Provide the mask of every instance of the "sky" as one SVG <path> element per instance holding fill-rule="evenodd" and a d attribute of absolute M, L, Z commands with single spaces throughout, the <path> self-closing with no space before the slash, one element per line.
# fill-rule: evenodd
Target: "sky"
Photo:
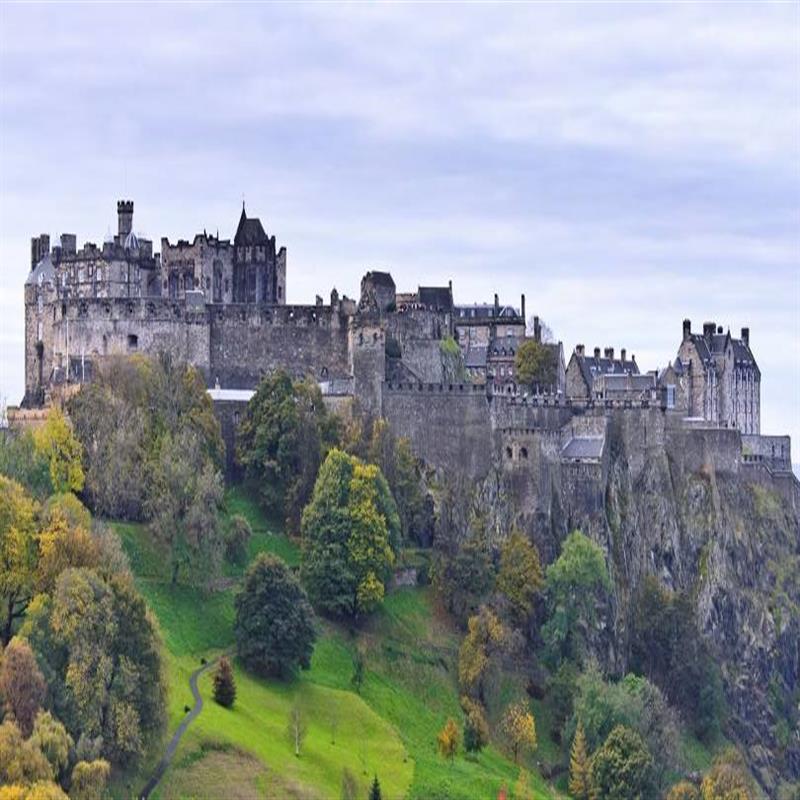
<path fill-rule="evenodd" d="M 365 270 L 390 269 L 400 290 L 452 280 L 456 302 L 518 302 L 521 292 L 571 353 L 575 345 L 627 347 L 643 370 L 661 367 L 676 356 L 684 317 L 697 328 L 710 319 L 737 333 L 745 325 L 762 374 L 762 433 L 790 433 L 800 462 L 800 4 L 729 3 L 347 4 L 0 4 L 0 398 L 15 405 L 23 394 L 23 283 L 30 268 L 30 236 L 77 233 L 78 242 L 101 241 L 116 225 L 116 199 L 135 200 L 134 229 L 153 240 L 187 238 L 204 229 L 232 238 L 243 202 L 288 251 L 288 302 L 311 302 L 333 288 L 354 297 Z"/>

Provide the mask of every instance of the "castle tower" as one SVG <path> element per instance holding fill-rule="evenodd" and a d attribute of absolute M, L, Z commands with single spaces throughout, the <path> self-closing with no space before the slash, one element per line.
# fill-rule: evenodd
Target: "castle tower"
<path fill-rule="evenodd" d="M 121 200 L 117 202 L 118 222 L 118 233 L 121 244 L 132 230 L 132 224 L 134 205 L 133 201 L 125 200 Z"/>

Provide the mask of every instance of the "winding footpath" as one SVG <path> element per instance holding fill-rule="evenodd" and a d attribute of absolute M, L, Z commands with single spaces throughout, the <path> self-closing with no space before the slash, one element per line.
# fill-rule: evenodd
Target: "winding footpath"
<path fill-rule="evenodd" d="M 161 779 L 170 764 L 179 744 L 181 738 L 192 721 L 196 718 L 203 708 L 203 700 L 198 688 L 197 682 L 200 675 L 211 667 L 218 661 L 218 656 L 196 670 L 190 675 L 189 684 L 194 700 L 194 705 L 181 722 L 172 737 L 163 755 L 145 786 L 138 796 L 140 800 L 147 800 Z"/>

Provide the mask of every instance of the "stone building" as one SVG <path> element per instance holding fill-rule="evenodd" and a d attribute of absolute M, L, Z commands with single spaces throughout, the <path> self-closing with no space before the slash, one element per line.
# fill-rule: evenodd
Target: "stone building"
<path fill-rule="evenodd" d="M 760 434 L 760 371 L 750 348 L 749 328 L 741 328 L 741 338 L 735 338 L 713 322 L 704 322 L 702 333 L 692 333 L 690 319 L 683 320 L 682 339 L 676 360 L 663 380 L 675 380 L 679 402 L 684 405 L 686 415 L 740 430 L 744 434 Z"/>
<path fill-rule="evenodd" d="M 628 360 L 626 348 L 622 348 L 617 359 L 614 347 L 606 347 L 602 355 L 600 347 L 595 347 L 592 356 L 586 354 L 584 345 L 579 344 L 575 348 L 566 369 L 566 395 L 571 398 L 580 399 L 601 399 L 614 381 L 608 381 L 609 386 L 606 385 L 606 378 L 610 376 L 639 376 L 639 369 L 633 354 Z"/>
<path fill-rule="evenodd" d="M 282 247 L 276 251 L 276 241 L 274 236 L 270 237 L 266 234 L 260 220 L 256 218 L 248 218 L 243 204 L 242 212 L 234 239 L 233 270 L 233 301 L 239 303 L 261 303 L 279 305 L 286 304 L 286 249 Z"/>

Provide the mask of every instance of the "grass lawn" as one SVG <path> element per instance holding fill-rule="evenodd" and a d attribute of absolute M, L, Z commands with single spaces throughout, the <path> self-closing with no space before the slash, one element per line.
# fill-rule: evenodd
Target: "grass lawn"
<path fill-rule="evenodd" d="M 322 622 L 311 668 L 288 683 L 258 679 L 234 664 L 238 697 L 231 711 L 216 705 L 211 698 L 211 674 L 204 674 L 199 683 L 205 706 L 183 738 L 174 760 L 155 793 L 156 798 L 201 797 L 265 797 L 339 798 L 344 768 L 354 774 L 364 798 L 374 773 L 378 775 L 385 798 L 465 798 L 495 798 L 503 785 L 513 792 L 520 770 L 493 746 L 473 758 L 460 753 L 449 765 L 436 752 L 436 735 L 450 716 L 461 725 L 456 669 L 459 634 L 436 611 L 428 589 L 404 589 L 388 595 L 383 608 L 358 632 Z M 210 594 L 185 585 L 170 586 L 165 554 L 157 550 L 143 525 L 114 523 L 129 557 L 138 586 L 160 623 L 169 691 L 169 731 L 174 730 L 192 701 L 187 679 L 203 658 L 210 658 L 233 645 L 234 587 Z M 265 550 L 277 553 L 293 564 L 299 563 L 298 546 L 264 518 L 256 504 L 240 489 L 226 494 L 225 515 L 246 515 L 253 529 L 250 556 Z M 286 733 L 289 712 L 296 704 L 307 723 L 307 735 L 297 759 Z M 353 655 L 359 646 L 366 655 L 366 675 L 360 696 L 352 690 Z M 525 766 L 530 772 L 530 785 L 536 798 L 559 797 L 539 776 L 532 758 Z M 127 796 L 139 789 L 146 767 L 137 775 L 119 779 L 113 787 L 117 797 Z M 241 574 L 242 568 L 229 567 L 230 578 Z"/>

